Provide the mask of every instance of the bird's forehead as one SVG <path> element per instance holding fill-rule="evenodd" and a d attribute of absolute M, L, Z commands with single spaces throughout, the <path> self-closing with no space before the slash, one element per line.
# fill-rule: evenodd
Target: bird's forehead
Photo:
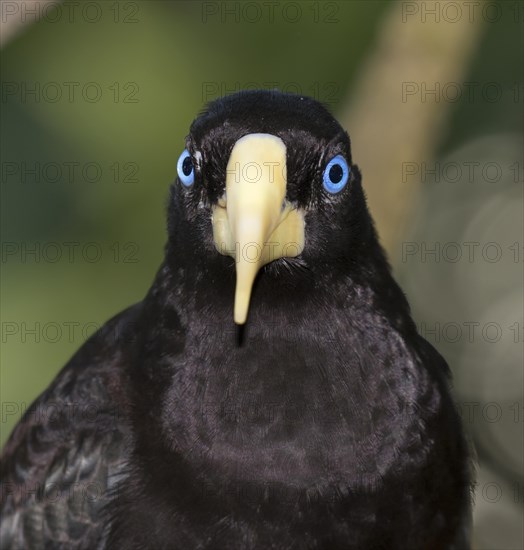
<path fill-rule="evenodd" d="M 220 126 L 212 128 L 207 133 L 200 135 L 190 134 L 189 139 L 194 151 L 201 151 L 204 156 L 227 159 L 237 142 L 246 136 L 258 134 L 272 135 L 282 140 L 289 155 L 296 150 L 308 151 L 312 154 L 325 148 L 333 139 L 326 136 L 315 135 L 308 129 L 299 127 L 287 128 L 277 128 L 264 125 L 255 125 L 247 127 L 243 125 L 235 125 L 228 122 Z M 344 136 L 339 134 L 341 142 Z"/>
<path fill-rule="evenodd" d="M 301 145 L 308 147 L 314 144 L 321 147 L 339 136 L 343 142 L 345 134 L 336 120 L 322 105 L 310 98 L 288 94 L 257 91 L 235 94 L 211 103 L 203 114 L 195 120 L 191 127 L 190 138 L 195 148 L 210 151 L 230 152 L 237 141 L 247 134 L 256 133 L 272 134 L 282 139 L 287 148 Z"/>

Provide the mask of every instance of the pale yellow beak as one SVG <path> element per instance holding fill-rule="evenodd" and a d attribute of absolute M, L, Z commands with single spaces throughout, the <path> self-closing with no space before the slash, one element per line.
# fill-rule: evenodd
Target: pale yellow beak
<path fill-rule="evenodd" d="M 212 223 L 215 246 L 220 253 L 231 256 L 236 259 L 236 286 L 234 310 L 234 322 L 241 325 L 246 322 L 253 283 L 260 268 L 264 265 L 282 257 L 294 257 L 302 252 L 304 245 L 304 215 L 285 201 L 287 180 L 286 157 L 286 147 L 281 139 L 270 134 L 249 134 L 238 140 L 232 150 L 226 170 L 226 194 L 213 209 Z"/>

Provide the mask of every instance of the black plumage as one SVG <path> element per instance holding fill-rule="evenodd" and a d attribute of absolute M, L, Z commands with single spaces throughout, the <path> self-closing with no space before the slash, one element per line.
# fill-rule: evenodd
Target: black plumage
<path fill-rule="evenodd" d="M 254 90 L 215 100 L 193 124 L 186 142 L 195 181 L 187 187 L 177 178 L 171 189 L 168 210 L 168 241 L 165 259 L 145 300 L 112 319 L 78 351 L 15 429 L 3 452 L 1 548 L 303 549 L 468 549 L 471 475 L 467 446 L 449 390 L 449 369 L 440 354 L 416 332 L 405 297 L 393 279 L 367 209 L 358 167 L 352 164 L 349 137 L 324 107 L 308 97 Z M 234 199 L 224 195 L 230 155 L 241 138 L 253 134 L 270 134 L 284 142 L 287 170 L 284 204 L 304 217 L 304 249 L 295 257 L 280 257 L 260 268 L 249 303 L 247 323 L 237 326 L 233 321 L 237 260 L 218 252 L 213 232 L 218 201 Z M 322 183 L 326 164 L 340 154 L 349 166 L 349 182 L 340 192 L 328 193 Z"/>

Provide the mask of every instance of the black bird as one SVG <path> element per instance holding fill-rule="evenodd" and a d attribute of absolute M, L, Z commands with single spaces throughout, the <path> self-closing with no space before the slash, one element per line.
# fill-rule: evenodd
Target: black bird
<path fill-rule="evenodd" d="M 471 483 L 468 447 L 450 392 L 448 364 L 417 332 L 404 295 L 393 279 L 366 206 L 359 168 L 352 162 L 349 137 L 330 113 L 312 98 L 272 91 L 249 91 L 214 100 L 192 124 L 169 197 L 166 257 L 145 300 L 114 317 L 75 355 L 22 419 L 7 442 L 2 459 L 1 548 L 222 549 L 345 549 L 460 550 L 468 548 Z"/>

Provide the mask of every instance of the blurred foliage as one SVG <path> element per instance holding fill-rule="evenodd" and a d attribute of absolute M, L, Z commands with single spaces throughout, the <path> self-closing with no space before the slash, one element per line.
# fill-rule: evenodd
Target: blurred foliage
<path fill-rule="evenodd" d="M 296 23 L 288 22 L 277 7 L 273 22 L 266 16 L 255 22 L 223 12 L 226 2 L 142 1 L 125 3 L 101 2 L 103 16 L 95 24 L 78 15 L 71 23 L 65 15 L 55 22 L 41 20 L 16 37 L 1 52 L 2 101 L 0 130 L 2 165 L 2 283 L 0 287 L 2 332 L 1 402 L 14 405 L 18 412 L 2 416 L 0 438 L 3 443 L 22 412 L 43 389 L 82 342 L 109 317 L 143 297 L 161 261 L 165 239 L 165 202 L 190 123 L 208 100 L 245 87 L 276 87 L 315 96 L 337 112 L 352 100 L 352 86 L 375 43 L 390 2 L 327 2 L 338 9 L 334 16 L 319 2 L 300 2 L 302 15 Z M 522 92 L 522 26 L 506 8 L 502 21 L 485 23 L 484 35 L 463 82 L 479 82 L 474 100 L 442 101 L 442 109 L 451 109 L 450 122 L 430 163 L 459 163 L 464 175 L 454 182 L 414 176 L 405 183 L 418 193 L 407 232 L 391 256 L 396 275 L 412 303 L 415 319 L 422 328 L 448 323 L 480 322 L 480 327 L 493 321 L 503 327 L 503 338 L 494 343 L 478 336 L 471 343 L 464 333 L 458 341 L 425 335 L 444 355 L 454 370 L 457 402 L 499 403 L 505 412 L 501 422 L 490 423 L 477 414 L 467 425 L 477 443 L 482 468 L 479 483 L 496 480 L 504 489 L 503 498 L 493 504 L 477 494 L 478 521 L 476 549 L 522 547 L 522 365 Z M 501 261 L 435 261 L 403 256 L 404 243 L 473 243 L 498 242 L 505 252 Z M 468 177 L 464 162 L 495 162 L 505 169 L 499 181 Z M 64 95 L 56 103 L 21 92 L 22 84 L 41 86 L 55 82 Z M 481 87 L 495 81 L 504 92 L 498 101 L 487 101 Z M 102 92 L 98 101 L 89 102 L 81 94 L 95 92 L 94 82 Z M 20 172 L 39 164 L 40 182 L 28 171 L 24 182 Z M 93 180 L 93 172 L 81 173 L 91 162 L 101 169 L 100 177 Z M 521 255 L 517 262 L 508 247 L 516 242 Z M 50 182 L 55 164 L 62 170 L 62 177 Z M 507 327 L 519 322 L 517 342 Z M 509 407 L 521 404 L 516 422 Z M 516 182 L 509 166 L 518 162 Z M 51 262 L 57 246 L 63 257 Z M 40 247 L 36 257 L 23 250 Z M 93 251 L 101 252 L 101 259 L 92 262 Z M 133 15 L 129 5 L 139 8 Z"/>

